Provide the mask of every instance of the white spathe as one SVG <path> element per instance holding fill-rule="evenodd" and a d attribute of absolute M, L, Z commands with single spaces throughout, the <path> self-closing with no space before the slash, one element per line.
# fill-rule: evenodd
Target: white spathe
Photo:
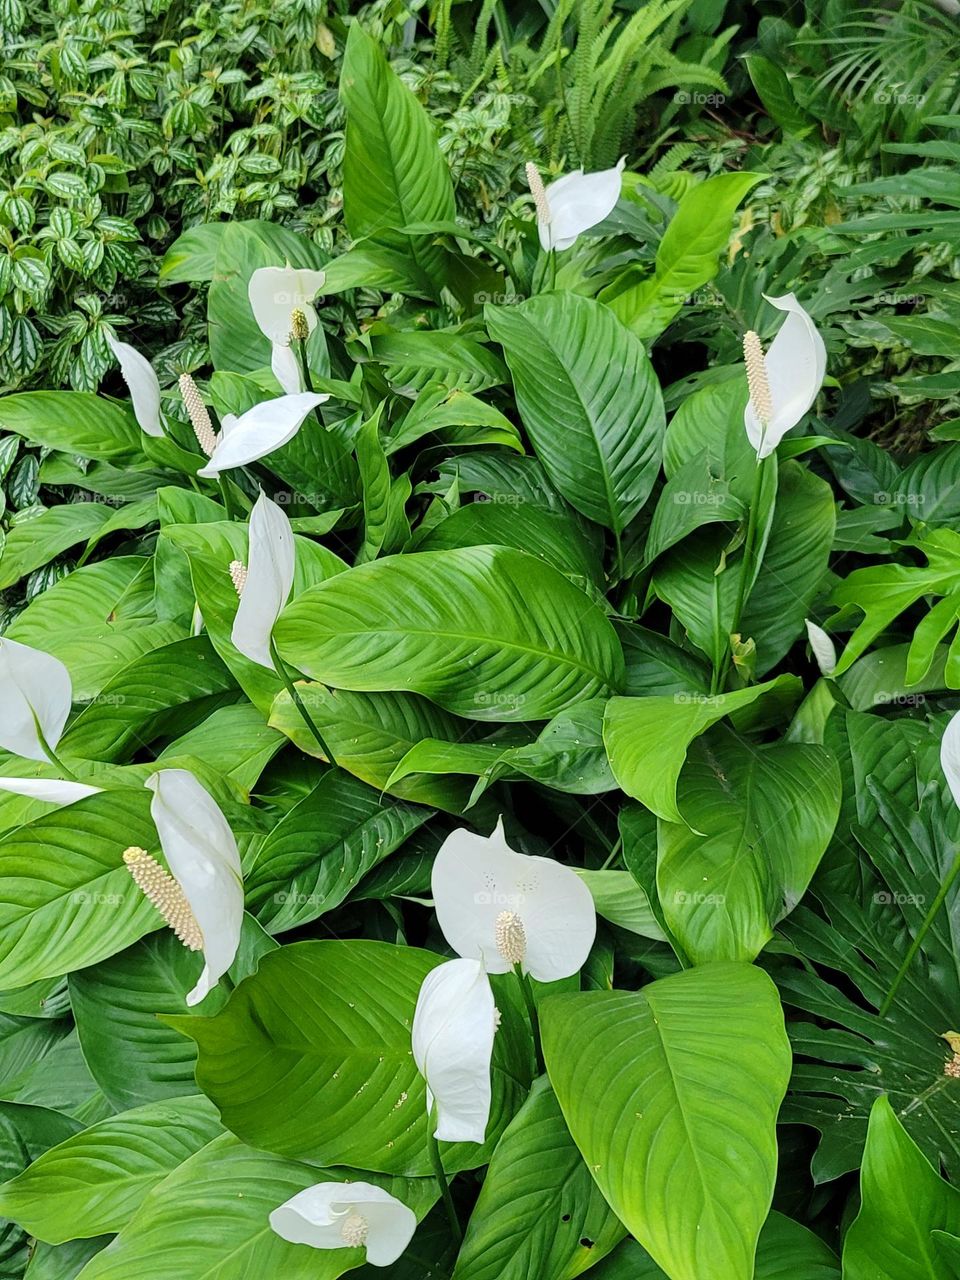
<path fill-rule="evenodd" d="M 241 866 L 236 840 L 219 806 L 191 772 L 181 769 L 163 769 L 150 776 L 144 785 L 153 792 L 151 813 L 169 869 L 183 891 L 202 935 L 205 965 L 197 985 L 185 998 L 188 1006 L 201 1001 L 233 964 L 239 944 L 243 917 L 244 899 Z"/>
<path fill-rule="evenodd" d="M 399 1258 L 412 1239 L 417 1223 L 416 1216 L 410 1208 L 381 1187 L 361 1181 L 319 1183 L 298 1193 L 269 1214 L 269 1223 L 274 1232 L 289 1242 L 329 1250 L 365 1246 L 367 1262 L 377 1266 L 389 1266 Z"/>
<path fill-rule="evenodd" d="M 241 654 L 272 671 L 275 667 L 269 650 L 273 628 L 287 600 L 293 584 L 295 568 L 295 542 L 290 522 L 284 511 L 261 491 L 250 515 L 247 571 L 230 639 Z"/>
<path fill-rule="evenodd" d="M 448 943 L 462 957 L 481 960 L 489 973 L 509 972 L 514 962 L 538 981 L 549 982 L 574 975 L 583 966 L 595 939 L 596 913 L 592 894 L 575 871 L 551 859 L 517 853 L 507 845 L 501 820 L 490 837 L 478 836 L 461 827 L 449 835 L 437 855 L 432 872 L 432 889 L 438 921 Z"/>
<path fill-rule="evenodd" d="M 807 619 L 805 624 L 810 646 L 822 675 L 830 677 L 833 673 L 837 664 L 837 657 L 836 648 L 832 639 L 823 628 Z"/>
<path fill-rule="evenodd" d="M 603 221 L 612 212 L 620 197 L 625 160 L 621 159 L 615 167 L 602 171 L 586 173 L 581 169 L 566 175 L 547 185 L 544 192 L 549 213 L 549 221 L 537 220 L 541 245 L 544 251 L 552 249 L 562 251 L 572 246 L 578 237 Z"/>
<path fill-rule="evenodd" d="M 102 788 L 67 780 L 40 778 L 0 777 L 0 790 L 49 803 L 65 806 L 100 792 Z"/>
<path fill-rule="evenodd" d="M 498 1016 L 488 976 L 481 961 L 461 958 L 444 962 L 430 972 L 421 985 L 412 1026 L 413 1058 L 427 1085 L 426 1097 L 428 1117 L 436 1105 L 436 1139 L 449 1142 L 468 1141 L 483 1144 L 491 1106 L 491 1061 Z"/>
<path fill-rule="evenodd" d="M 294 395 L 302 393 L 301 369 L 296 355 L 291 345 L 274 342 L 272 346 L 271 369 L 284 394 Z"/>
<path fill-rule="evenodd" d="M 760 460 L 772 454 L 786 433 L 800 422 L 812 406 L 822 386 L 826 371 L 826 350 L 822 339 L 812 319 L 790 292 L 780 297 L 763 296 L 772 306 L 786 313 L 786 318 L 765 355 L 764 361 L 772 408 L 771 421 L 765 424 L 761 423 L 752 401 L 748 401 L 744 416 L 744 426 L 749 440 Z"/>
<path fill-rule="evenodd" d="M 118 361 L 122 377 L 130 393 L 135 416 L 140 427 L 147 434 L 154 437 L 163 437 L 160 410 L 160 386 L 156 373 L 148 360 L 132 346 L 107 335 L 106 340 L 108 346 Z"/>
<path fill-rule="evenodd" d="M 68 670 L 60 660 L 45 652 L 6 638 L 0 638 L 0 747 L 17 755 L 39 761 L 47 761 L 48 757 L 41 744 L 41 733 L 50 749 L 55 750 L 63 731 L 72 704 L 72 683 Z"/>
<path fill-rule="evenodd" d="M 294 311 L 299 309 L 303 312 L 309 333 L 313 331 L 319 321 L 312 303 L 325 283 L 325 274 L 322 270 L 300 269 L 288 267 L 261 267 L 252 273 L 248 285 L 248 298 L 257 324 L 263 334 L 273 343 L 288 343 L 291 336 L 291 318 Z"/>
<path fill-rule="evenodd" d="M 216 448 L 204 467 L 197 472 L 200 477 L 216 479 L 222 471 L 245 465 L 268 455 L 292 440 L 310 411 L 330 398 L 329 394 L 307 393 L 285 395 L 261 402 L 238 417 L 227 414 L 222 418 L 221 431 Z"/>
<path fill-rule="evenodd" d="M 942 736 L 940 754 L 941 765 L 955 803 L 960 807 L 960 712 L 956 712 L 950 720 Z"/>

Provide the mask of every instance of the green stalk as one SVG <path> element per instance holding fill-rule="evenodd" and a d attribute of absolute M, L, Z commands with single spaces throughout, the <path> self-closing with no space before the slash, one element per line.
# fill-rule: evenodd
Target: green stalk
<path fill-rule="evenodd" d="M 529 977 L 524 973 L 518 965 L 513 965 L 513 971 L 517 978 L 524 1001 L 533 1036 L 537 1072 L 538 1076 L 544 1074 L 545 1068 L 542 1052 L 538 1014 Z"/>
<path fill-rule="evenodd" d="M 458 1245 L 463 1240 L 463 1233 L 452 1197 L 440 1155 L 438 1142 L 435 1136 L 436 1107 L 428 1115 L 428 1126 L 427 1145 L 435 1176 L 440 1186 L 441 1195 L 454 1238 Z"/>
<path fill-rule="evenodd" d="M 79 781 L 76 776 L 53 750 L 47 741 L 35 717 L 35 726 L 38 739 L 41 748 L 48 759 L 63 774 L 66 779 L 73 781 Z"/>
<path fill-rule="evenodd" d="M 233 521 L 236 517 L 236 511 L 230 493 L 228 482 L 220 475 L 217 482 L 226 514 L 228 520 Z"/>
<path fill-rule="evenodd" d="M 306 343 L 306 339 L 297 339 L 295 342 L 299 362 L 303 379 L 304 387 L 307 392 L 313 392 L 314 389 L 307 356 Z"/>
<path fill-rule="evenodd" d="M 277 650 L 274 640 L 271 635 L 269 646 L 269 650 L 276 672 L 306 725 L 317 742 L 326 759 L 332 765 L 336 764 L 334 756 L 308 711 L 282 658 Z"/>
<path fill-rule="evenodd" d="M 762 490 L 765 458 L 757 461 L 748 514 L 737 594 L 730 632 L 736 635 L 740 630 L 742 615 L 748 592 L 752 572 L 758 521 L 758 512 Z M 717 685 L 717 692 L 722 692 L 730 666 L 731 653 L 729 641 L 722 660 Z"/>
<path fill-rule="evenodd" d="M 901 965 L 888 992 L 879 1009 L 879 1017 L 883 1018 L 887 1015 L 897 992 L 913 961 L 921 947 L 924 939 L 943 904 L 960 871 L 960 853 L 958 853 L 922 923 L 920 928 Z"/>

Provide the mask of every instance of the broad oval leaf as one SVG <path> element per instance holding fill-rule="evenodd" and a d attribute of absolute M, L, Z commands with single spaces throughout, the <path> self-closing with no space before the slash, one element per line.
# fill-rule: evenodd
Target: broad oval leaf
<path fill-rule="evenodd" d="M 517 550 L 499 547 L 476 547 L 390 557 L 354 568 L 304 592 L 284 610 L 273 634 L 282 656 L 301 671 L 324 683 L 353 690 L 403 690 L 421 693 L 456 714 L 478 720 L 513 721 L 548 719 L 568 706 L 617 686 L 623 677 L 623 655 L 615 631 L 602 610 L 555 569 Z"/>
<path fill-rule="evenodd" d="M 552 996 L 541 1005 L 543 1048 L 549 1075 L 571 1132 L 603 1194 L 619 1218 L 673 1280 L 753 1280 L 757 1240 L 771 1203 L 777 1159 L 775 1122 L 790 1074 L 791 1057 L 778 996 L 768 976 L 753 966 L 723 963 L 687 970 L 649 984 L 639 992 L 607 991 Z"/>
<path fill-rule="evenodd" d="M 665 416 L 660 388 L 642 343 L 600 302 L 567 292 L 550 292 L 511 307 L 486 307 L 488 332 L 503 346 L 513 377 L 519 411 L 539 459 L 558 490 L 581 514 L 620 533 L 639 511 L 649 495 L 659 471 Z"/>
<path fill-rule="evenodd" d="M 225 1125 L 244 1140 L 271 1151 L 325 1165 L 341 1164 L 414 1176 L 429 1174 L 425 1088 L 411 1053 L 411 1024 L 421 981 L 443 958 L 427 951 L 365 940 L 304 942 L 285 946 L 263 958 L 258 973 L 237 987 L 224 1011 L 213 1017 L 169 1017 L 164 1020 L 195 1039 L 199 1048 L 197 1081 L 219 1109 Z M 515 1062 L 515 1042 L 504 1027 L 496 1039 L 493 1069 L 493 1101 L 486 1144 L 444 1144 L 444 1165 L 451 1170 L 475 1167 L 483 1162 L 520 1102 L 524 1066 Z"/>

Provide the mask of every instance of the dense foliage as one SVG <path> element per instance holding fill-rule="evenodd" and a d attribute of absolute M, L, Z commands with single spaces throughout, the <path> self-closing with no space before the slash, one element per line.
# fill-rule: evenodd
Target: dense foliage
<path fill-rule="evenodd" d="M 545 14 L 520 4 L 241 4 L 201 7 L 1 2 L 0 162 L 0 1280 L 234 1280 L 388 1274 L 400 1280 L 829 1280 L 960 1279 L 960 719 L 960 82 L 960 21 L 948 6 L 762 5 L 561 0 Z"/>

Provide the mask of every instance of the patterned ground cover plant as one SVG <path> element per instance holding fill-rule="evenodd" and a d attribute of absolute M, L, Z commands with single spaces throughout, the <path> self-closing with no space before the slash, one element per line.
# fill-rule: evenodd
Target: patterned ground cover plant
<path fill-rule="evenodd" d="M 960 825 L 960 541 L 951 504 L 949 439 L 907 465 L 854 432 L 823 336 L 801 288 L 752 294 L 736 350 L 679 378 L 664 337 L 692 296 L 728 275 L 762 172 L 736 169 L 689 181 L 631 169 L 631 156 L 589 172 L 524 170 L 530 198 L 508 226 L 465 215 L 432 121 L 368 32 L 352 23 L 342 63 L 344 251 L 335 254 L 277 222 L 243 219 L 191 227 L 168 250 L 165 277 L 205 289 L 208 365 L 167 388 L 131 329 L 109 341 L 126 392 L 30 390 L 0 400 L 2 431 L 44 451 L 47 473 L 87 495 L 11 529 L 0 557 L 0 582 L 15 582 L 63 550 L 78 548 L 78 567 L 31 600 L 0 634 L 0 1276 L 28 1280 L 309 1280 L 387 1274 L 401 1280 L 787 1280 L 928 1280 L 960 1276 L 960 967 L 956 923 Z"/>

